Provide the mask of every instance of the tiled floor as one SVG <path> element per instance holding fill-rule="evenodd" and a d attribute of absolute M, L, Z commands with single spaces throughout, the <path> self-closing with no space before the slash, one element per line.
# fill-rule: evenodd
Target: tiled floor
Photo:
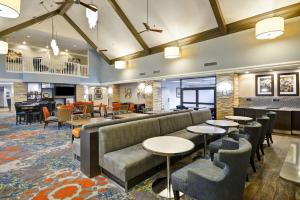
<path fill-rule="evenodd" d="M 159 199 L 152 191 L 151 186 L 156 177 L 163 175 L 165 170 L 160 172 L 136 186 L 127 195 L 113 182 L 102 176 L 91 179 L 87 178 L 80 172 L 78 162 L 74 161 L 70 144 L 70 131 L 67 127 L 60 130 L 54 125 L 49 126 L 45 131 L 41 124 L 15 126 L 13 114 L 5 113 L 0 113 L 0 199 L 51 199 L 55 198 L 62 199 L 68 197 L 71 199 L 136 199 L 144 200 L 151 199 Z M 281 135 L 275 135 L 272 147 L 265 147 L 265 156 L 261 162 L 256 161 L 257 173 L 253 174 L 250 166 L 248 170 L 250 182 L 248 182 L 245 191 L 244 199 L 250 200 L 267 199 L 285 200 L 286 199 L 294 199 L 296 187 L 292 184 L 279 178 L 279 173 L 288 149 L 289 144 L 293 141 L 300 141 L 300 137 Z M 191 157 L 176 163 L 176 165 L 172 167 L 179 168 L 192 161 Z"/>

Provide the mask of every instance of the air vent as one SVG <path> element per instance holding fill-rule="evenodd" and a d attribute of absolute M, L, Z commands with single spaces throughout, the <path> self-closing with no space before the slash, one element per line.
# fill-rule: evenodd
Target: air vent
<path fill-rule="evenodd" d="M 147 74 L 144 72 L 139 74 L 141 76 L 143 76 Z"/>
<path fill-rule="evenodd" d="M 160 73 L 160 70 L 154 70 L 153 73 L 154 74 Z"/>
<path fill-rule="evenodd" d="M 252 101 L 252 99 L 250 98 L 246 98 L 246 101 Z"/>
<path fill-rule="evenodd" d="M 280 100 L 281 99 L 275 98 L 273 98 L 273 102 L 279 102 Z"/>
<path fill-rule="evenodd" d="M 208 63 L 204 63 L 205 68 L 206 67 L 211 66 L 216 66 L 217 64 L 217 62 L 212 62 Z"/>

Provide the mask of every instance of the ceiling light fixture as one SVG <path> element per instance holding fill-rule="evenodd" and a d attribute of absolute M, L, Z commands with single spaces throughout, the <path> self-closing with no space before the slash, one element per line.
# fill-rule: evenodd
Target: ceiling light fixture
<path fill-rule="evenodd" d="M 0 17 L 12 18 L 16 18 L 19 17 L 20 14 L 21 0 L 0 0 Z"/>
<path fill-rule="evenodd" d="M 26 41 L 23 41 L 22 44 L 25 45 L 27 44 Z"/>
<path fill-rule="evenodd" d="M 278 37 L 284 33 L 284 18 L 280 17 L 271 17 L 273 18 L 268 18 L 260 21 L 256 23 L 255 32 L 257 40 L 258 39 L 274 39 Z"/>
<path fill-rule="evenodd" d="M 98 11 L 94 11 L 88 8 L 86 8 L 86 16 L 88 20 L 89 26 L 90 30 L 91 29 L 95 28 L 96 25 L 98 20 Z M 88 5 L 90 6 L 97 9 L 97 7 L 95 5 L 91 4 Z"/>
<path fill-rule="evenodd" d="M 8 43 L 0 40 L 0 54 L 7 54 L 8 52 Z"/>
<path fill-rule="evenodd" d="M 166 47 L 164 50 L 164 57 L 167 59 L 172 59 L 180 57 L 180 51 L 179 47 L 175 46 L 170 46 L 172 47 Z"/>
<path fill-rule="evenodd" d="M 126 67 L 126 63 L 127 65 L 126 61 L 122 60 L 118 60 L 120 61 L 115 61 L 115 63 L 114 64 L 116 69 L 125 69 Z"/>
<path fill-rule="evenodd" d="M 57 43 L 57 35 L 56 33 L 56 38 L 54 38 L 54 27 L 53 16 L 52 18 L 52 38 L 50 44 L 51 47 L 54 55 L 57 56 L 58 56 L 60 51 L 58 46 Z"/>

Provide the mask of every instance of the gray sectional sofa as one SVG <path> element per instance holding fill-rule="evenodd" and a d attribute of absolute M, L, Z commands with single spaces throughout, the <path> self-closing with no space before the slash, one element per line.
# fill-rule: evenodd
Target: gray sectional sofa
<path fill-rule="evenodd" d="M 201 124 L 211 118 L 210 109 L 204 109 L 202 110 L 172 114 L 173 115 L 162 116 L 123 123 L 106 126 L 99 128 L 99 165 L 104 173 L 124 187 L 126 190 L 152 174 L 148 172 L 154 171 L 165 162 L 165 158 L 158 156 L 152 154 L 142 148 L 142 142 L 146 139 L 157 136 L 168 135 L 175 136 L 188 139 L 194 142 L 195 146 L 199 148 L 203 146 L 203 136 L 186 131 L 186 127 Z"/>

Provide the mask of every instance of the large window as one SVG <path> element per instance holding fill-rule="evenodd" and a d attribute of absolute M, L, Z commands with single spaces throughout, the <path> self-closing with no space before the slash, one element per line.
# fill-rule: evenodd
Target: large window
<path fill-rule="evenodd" d="M 215 114 L 216 92 L 216 78 L 214 77 L 201 77 L 199 78 L 198 78 L 181 79 L 180 83 L 181 87 L 181 105 L 190 108 L 209 108 L 211 109 L 213 114 Z"/>

